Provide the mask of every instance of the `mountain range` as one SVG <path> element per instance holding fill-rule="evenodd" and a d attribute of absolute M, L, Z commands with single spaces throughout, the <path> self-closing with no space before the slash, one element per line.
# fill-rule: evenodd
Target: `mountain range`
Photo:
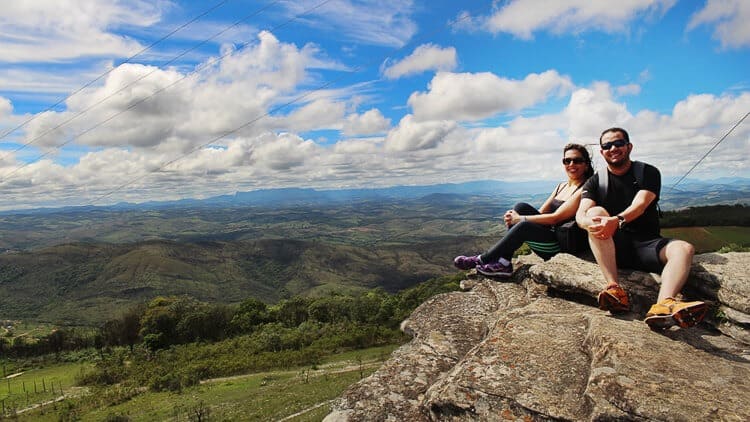
<path fill-rule="evenodd" d="M 462 184 L 326 191 L 310 189 L 272 189 L 197 200 L 17 211 L 0 213 L 0 318 L 23 318 L 67 324 L 96 324 L 154 296 L 186 294 L 207 302 L 235 303 L 252 296 L 271 303 L 295 294 L 315 295 L 375 288 L 397 291 L 427 279 L 455 271 L 450 262 L 455 255 L 481 252 L 501 237 L 504 227 L 499 223 L 502 213 L 519 200 L 541 205 L 555 182 L 504 183 L 495 180 Z M 750 203 L 750 179 L 724 179 L 709 182 L 683 181 L 679 188 L 665 192 L 661 201 L 662 209 L 725 203 Z"/>
<path fill-rule="evenodd" d="M 510 182 L 498 180 L 485 180 L 461 183 L 409 186 L 397 186 L 381 188 L 341 189 L 320 190 L 311 188 L 293 188 L 263 189 L 200 199 L 189 198 L 171 201 L 152 201 L 140 203 L 123 202 L 105 206 L 87 206 L 56 208 L 43 208 L 24 210 L 8 210 L 0 212 L 1 215 L 51 213 L 97 209 L 120 210 L 142 210 L 172 208 L 232 207 L 240 206 L 285 207 L 296 205 L 319 205 L 378 200 L 403 200 L 416 199 L 435 194 L 444 194 L 500 197 L 508 201 L 515 199 L 524 200 L 539 196 L 547 196 L 560 181 L 544 181 Z M 690 206 L 711 205 L 722 203 L 750 203 L 750 178 L 730 178 L 724 177 L 711 180 L 665 178 L 663 182 L 662 195 L 662 208 L 670 209 Z"/>

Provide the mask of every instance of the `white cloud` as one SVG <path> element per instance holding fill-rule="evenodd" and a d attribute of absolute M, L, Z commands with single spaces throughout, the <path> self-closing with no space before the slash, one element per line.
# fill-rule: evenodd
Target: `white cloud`
<path fill-rule="evenodd" d="M 327 99 L 318 99 L 297 109 L 284 119 L 275 119 L 275 123 L 279 125 L 278 127 L 285 130 L 298 131 L 306 131 L 310 130 L 335 128 L 340 127 L 340 123 L 343 118 L 345 111 L 345 104 L 340 102 L 334 102 Z"/>
<path fill-rule="evenodd" d="M 415 118 L 421 120 L 452 119 L 457 120 L 477 120 L 489 117 L 500 113 L 518 111 L 542 102 L 552 95 L 564 93 L 573 88 L 569 77 L 559 75 L 556 71 L 552 70 L 537 74 L 531 73 L 522 80 L 513 80 L 499 77 L 491 73 L 454 73 L 440 72 L 431 80 L 428 93 L 413 93 L 407 102 L 413 109 Z"/>
<path fill-rule="evenodd" d="M 737 152 L 747 151 L 750 134 L 750 125 L 740 125 L 717 146 L 718 141 L 729 131 L 750 108 L 750 92 L 735 96 L 692 95 L 676 104 L 673 109 L 671 115 L 662 115 L 649 111 L 642 111 L 636 114 L 628 124 L 634 148 L 634 157 L 654 164 L 667 176 L 681 176 L 691 169 L 705 153 L 711 152 L 706 159 L 692 172 L 691 176 L 705 179 L 732 174 L 748 177 L 747 155 Z"/>
<path fill-rule="evenodd" d="M 183 76 L 173 71 L 164 71 L 157 68 L 135 64 L 124 64 L 115 69 L 109 74 L 103 87 L 90 89 L 68 99 L 66 111 L 40 113 L 26 127 L 26 142 L 42 146 L 52 146 L 71 141 L 68 137 L 73 137 L 76 143 L 95 146 L 124 146 L 147 147 L 156 145 L 172 133 L 176 122 L 184 118 L 182 113 L 188 97 L 184 85 L 174 88 L 170 88 Z"/>
<path fill-rule="evenodd" d="M 4 68 L 0 75 L 0 84 L 6 92 L 21 92 L 27 95 L 45 95 L 56 94 L 52 102 L 56 102 L 70 93 L 103 73 L 106 66 L 98 64 L 96 70 L 77 68 L 74 72 L 68 69 L 52 70 L 37 70 L 29 68 Z"/>
<path fill-rule="evenodd" d="M 360 155 L 364 154 L 369 155 L 374 155 L 379 153 L 380 144 L 382 143 L 382 139 L 379 138 L 375 139 L 346 139 L 336 143 L 333 148 L 333 152 L 342 155 Z"/>
<path fill-rule="evenodd" d="M 316 99 L 285 117 L 262 118 L 275 104 L 289 102 L 284 96 L 294 94 L 307 77 L 306 68 L 316 50 L 307 46 L 302 48 L 281 42 L 268 32 L 260 32 L 256 43 L 240 50 L 227 49 L 219 62 L 214 57 L 207 60 L 202 72 L 191 75 L 138 64 L 122 64 L 108 74 L 103 86 L 90 88 L 68 99 L 66 111 L 41 113 L 26 127 L 25 140 L 40 146 L 54 146 L 74 140 L 77 145 L 149 148 L 185 152 L 196 146 L 227 134 L 250 136 L 264 132 L 282 123 L 286 130 L 303 130 L 324 127 L 340 126 L 345 106 Z M 58 126 L 62 126 L 60 130 L 49 131 Z"/>
<path fill-rule="evenodd" d="M 3 117 L 11 114 L 13 110 L 13 106 L 10 100 L 4 97 L 0 96 L 0 117 Z"/>
<path fill-rule="evenodd" d="M 636 147 L 634 157 L 657 165 L 665 175 L 684 173 L 750 106 L 750 94 L 725 95 L 699 94 L 684 97 L 668 112 L 632 109 L 627 97 L 651 89 L 646 69 L 632 84 L 620 85 L 601 82 L 577 88 L 568 76 L 553 70 L 510 79 L 491 73 L 436 73 L 425 91 L 415 91 L 409 80 L 398 81 L 398 89 L 379 81 L 357 81 L 329 90 L 307 91 L 349 66 L 328 58 L 320 46 L 285 43 L 269 32 L 261 32 L 253 43 L 241 49 L 226 45 L 199 73 L 188 76 L 184 67 L 165 69 L 136 64 L 118 66 L 100 85 L 91 87 L 67 101 L 65 110 L 43 113 L 27 126 L 24 140 L 32 139 L 98 102 L 105 102 L 21 153 L 44 152 L 65 141 L 74 141 L 51 159 L 39 160 L 19 170 L 9 181 L 2 177 L 27 161 L 30 155 L 0 154 L 0 184 L 4 200 L 0 207 L 13 208 L 45 203 L 51 205 L 80 204 L 112 192 L 105 202 L 213 196 L 239 190 L 296 186 L 329 188 L 465 181 L 480 179 L 560 179 L 565 176 L 559 163 L 562 146 L 569 141 L 595 143 L 603 128 L 618 125 L 630 129 Z M 750 125 L 744 124 L 696 170 L 703 175 L 724 174 L 731 168 L 747 174 L 746 154 Z M 385 71 L 398 76 L 449 66 L 455 68 L 455 50 L 426 45 Z M 365 16 L 374 2 L 331 2 L 356 15 L 350 24 L 343 16 L 316 16 L 315 21 L 336 30 L 361 23 L 392 29 L 382 16 Z M 672 3 L 628 2 L 610 7 L 625 13 L 613 23 L 628 25 L 634 18 Z M 45 79 L 33 74 L 17 83 L 20 89 L 54 90 L 71 84 L 66 75 Z M 398 46 L 410 37 L 409 31 L 388 34 L 381 28 L 368 43 Z M 319 129 L 333 129 L 352 139 L 339 139 L 334 135 L 319 144 L 299 133 Z M 0 118 L 3 126 L 24 116 L 11 114 L 17 98 L 12 95 L 13 103 L 0 97 Z M 410 112 L 395 125 L 383 115 L 396 116 L 407 108 L 395 90 L 408 86 Z M 545 24 L 530 27 L 530 32 L 568 28 Z M 397 12 L 406 20 L 413 5 L 408 3 Z M 310 7 L 314 4 L 304 1 L 300 4 L 284 3 L 288 7 Z M 564 109 L 550 107 L 567 99 Z M 112 122 L 87 130 L 113 116 Z M 585 22 L 580 28 L 594 29 Z"/>
<path fill-rule="evenodd" d="M 642 15 L 663 15 L 675 4 L 677 0 L 631 0 L 615 2 L 608 2 L 597 0 L 574 0 L 553 2 L 542 0 L 513 0 L 506 2 L 484 21 L 484 27 L 492 33 L 506 32 L 525 40 L 533 39 L 533 32 L 547 30 L 555 34 L 570 33 L 580 33 L 593 30 L 611 33 L 626 31 L 631 21 Z"/>
<path fill-rule="evenodd" d="M 316 146 L 314 142 L 308 140 L 304 140 L 298 136 L 291 134 L 283 134 L 272 142 L 265 142 L 255 148 L 252 157 L 252 162 L 269 169 L 279 171 L 286 171 L 302 165 L 308 157 L 315 155 Z"/>
<path fill-rule="evenodd" d="M 444 48 L 431 44 L 425 44 L 416 48 L 412 54 L 386 67 L 383 71 L 384 76 L 389 79 L 396 79 L 405 76 L 421 73 L 428 70 L 443 71 L 451 71 L 455 69 L 457 65 L 456 49 L 452 47 Z"/>
<path fill-rule="evenodd" d="M 390 119 L 385 118 L 379 110 L 373 108 L 362 114 L 352 114 L 348 115 L 344 124 L 343 131 L 344 135 L 368 135 L 382 132 L 388 129 L 391 123 Z"/>
<path fill-rule="evenodd" d="M 602 130 L 613 126 L 624 125 L 632 116 L 628 111 L 626 105 L 614 101 L 610 85 L 606 83 L 595 83 L 589 88 L 578 89 L 572 93 L 568 104 L 564 111 L 567 123 L 566 130 L 572 138 L 582 139 L 597 140 Z"/>
<path fill-rule="evenodd" d="M 699 26 L 704 25 L 710 26 L 715 25 L 713 36 L 721 42 L 722 47 L 727 48 L 740 48 L 750 46 L 750 25 L 747 24 L 750 20 L 750 3 L 744 0 L 708 0 L 703 8 L 692 16 L 688 25 L 687 29 L 692 30 Z"/>
<path fill-rule="evenodd" d="M 455 122 L 446 120 L 418 121 L 411 115 L 407 115 L 399 121 L 399 125 L 388 133 L 385 143 L 386 151 L 408 151 L 434 148 L 457 126 Z"/>
<path fill-rule="evenodd" d="M 641 86 L 634 83 L 625 85 L 619 86 L 615 88 L 617 94 L 621 96 L 630 95 L 638 95 L 641 91 Z"/>
<path fill-rule="evenodd" d="M 672 118 L 674 122 L 682 128 L 697 129 L 714 129 L 729 128 L 737 122 L 744 114 L 742 110 L 746 113 L 750 108 L 750 93 L 744 93 L 739 96 L 722 96 L 718 97 L 709 94 L 691 95 L 676 104 L 672 112 Z"/>
<path fill-rule="evenodd" d="M 393 0 L 371 1 L 349 0 L 335 0 L 327 3 L 321 8 L 316 7 L 320 2 L 316 0 L 299 0 L 292 2 L 282 2 L 283 6 L 288 8 L 289 15 L 298 15 L 305 14 L 305 21 L 317 30 L 325 30 L 337 34 L 345 39 L 367 44 L 399 47 L 405 44 L 417 31 L 417 24 L 410 18 L 415 8 L 413 0 Z"/>
<path fill-rule="evenodd" d="M 141 44 L 131 38 L 112 32 L 118 28 L 128 26 L 148 27 L 159 21 L 169 3 L 165 1 L 148 1 L 144 0 L 120 1 L 97 0 L 66 2 L 50 0 L 35 0 L 37 1 L 5 2 L 0 10 L 0 62 L 42 62 L 57 61 L 83 57 L 116 55 L 122 57 L 129 56 L 142 49 Z"/>
<path fill-rule="evenodd" d="M 18 171 L 18 176 L 1 182 L 5 209 L 45 204 L 58 206 L 97 200 L 99 205 L 124 200 L 139 202 L 151 199 L 176 199 L 180 197 L 203 197 L 261 188 L 304 186 L 327 188 L 386 186 L 396 184 L 455 182 L 483 179 L 524 180 L 557 180 L 565 177 L 559 162 L 563 145 L 568 142 L 596 143 L 601 130 L 614 125 L 629 129 L 634 146 L 633 157 L 656 165 L 665 177 L 682 175 L 693 166 L 750 107 L 750 93 L 717 96 L 708 94 L 691 95 L 676 103 L 670 112 L 663 114 L 648 110 L 633 113 L 614 94 L 615 89 L 604 81 L 573 91 L 565 110 L 531 117 L 517 116 L 505 124 L 465 129 L 452 120 L 418 121 L 408 114 L 383 138 L 342 140 L 326 148 L 292 133 L 266 132 L 252 136 L 230 137 L 220 146 L 205 147 L 169 165 L 163 164 L 174 157 L 174 153 L 145 148 L 110 147 L 85 153 L 77 163 L 63 165 L 50 160 L 40 160 Z M 749 145 L 750 125 L 740 125 L 694 172 L 693 176 L 709 178 L 730 174 L 747 175 L 746 151 Z M 2 176 L 18 164 L 11 155 L 0 161 Z M 113 191 L 113 196 L 99 199 Z"/>

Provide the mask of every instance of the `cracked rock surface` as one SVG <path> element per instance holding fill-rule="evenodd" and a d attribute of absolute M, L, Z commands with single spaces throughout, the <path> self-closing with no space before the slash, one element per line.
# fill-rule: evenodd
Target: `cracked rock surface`
<path fill-rule="evenodd" d="M 750 421 L 750 349 L 746 337 L 749 254 L 733 254 L 698 256 L 685 293 L 711 301 L 714 312 L 722 315 L 691 329 L 674 328 L 661 332 L 650 331 L 641 319 L 658 289 L 658 277 L 644 273 L 624 271 L 621 275 L 634 303 L 633 312 L 615 316 L 591 306 L 599 288 L 597 266 L 569 255 L 559 255 L 547 262 L 522 256 L 514 279 L 501 282 L 470 274 L 464 284 L 466 291 L 435 296 L 421 305 L 401 326 L 414 339 L 397 350 L 377 372 L 349 388 L 337 402 L 325 421 L 431 421 L 662 420 L 667 421 L 700 420 Z M 732 337 L 718 330 L 729 325 L 738 334 Z"/>

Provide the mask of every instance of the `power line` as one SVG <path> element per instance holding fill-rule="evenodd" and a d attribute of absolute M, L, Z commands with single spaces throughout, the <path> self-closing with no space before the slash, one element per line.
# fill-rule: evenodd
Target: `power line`
<path fill-rule="evenodd" d="M 142 175 L 130 180 L 123 184 L 89 202 L 88 205 L 92 205 L 137 182 L 177 162 L 199 150 L 208 146 L 255 123 L 263 118 L 300 101 L 320 91 L 352 74 L 356 73 L 376 62 L 381 62 L 389 56 L 402 50 L 408 46 L 414 44 L 414 41 L 391 51 L 388 56 L 380 57 L 372 60 L 356 67 L 345 75 L 331 80 L 302 95 L 295 98 L 288 102 L 278 106 L 248 121 L 241 125 L 189 150 L 185 153 L 173 159 L 163 163 L 159 166 L 148 173 Z M 452 26 L 470 17 L 470 14 L 465 14 L 454 21 L 448 22 L 448 26 Z M 437 28 L 421 37 L 423 39 L 436 33 L 440 28 Z M 305 15 L 311 11 L 309 10 L 304 13 Z M 327 3 L 327 1 L 320 4 Z"/>
<path fill-rule="evenodd" d="M 712 151 L 725 139 L 750 115 L 750 112 L 748 112 L 723 136 L 719 140 L 716 144 L 707 151 L 687 172 L 672 186 L 670 190 L 674 190 L 676 186 L 692 172 Z"/>
<path fill-rule="evenodd" d="M 126 112 L 131 110 L 170 88 L 176 85 L 189 77 L 214 64 L 226 57 L 248 46 L 250 43 L 249 41 L 239 45 L 235 50 L 229 51 L 224 54 L 206 62 L 199 66 L 194 70 L 179 78 L 170 84 L 163 87 L 155 91 L 149 95 L 133 103 L 125 109 L 121 110 L 96 124 L 73 136 L 71 138 L 50 150 L 42 154 L 34 159 L 15 168 L 5 175 L 3 179 L 0 179 L 0 182 L 4 181 L 24 168 L 51 154 L 55 150 L 64 147 L 78 138 L 100 127 Z M 321 7 L 333 0 L 326 0 L 300 14 L 295 16 L 280 24 L 270 29 L 270 31 L 274 31 L 285 26 L 299 18 Z M 277 0 L 261 9 L 261 11 L 280 0 Z M 230 28 L 218 33 L 221 34 Z M 236 26 L 240 21 L 231 26 Z"/>
<path fill-rule="evenodd" d="M 47 130 L 33 138 L 14 150 L 11 150 L 8 154 L 17 152 L 34 143 L 49 134 L 61 128 L 96 107 L 156 72 L 162 69 L 157 67 L 120 88 L 114 92 L 106 96 L 53 127 Z M 161 64 L 161 67 L 168 66 L 187 54 L 195 50 L 210 41 L 216 38 L 250 18 L 259 14 L 281 0 L 274 0 L 263 7 L 244 17 L 210 37 L 202 41 L 190 48 L 182 52 L 173 58 Z M 62 144 L 55 147 L 56 149 L 66 144 Z M 47 154 L 37 158 L 37 160 L 47 155 Z M 80 133 L 73 138 L 80 136 Z M 16 170 L 9 174 L 15 173 Z"/>
<path fill-rule="evenodd" d="M 49 106 L 41 112 L 34 115 L 17 126 L 0 135 L 0 141 L 12 133 L 24 127 L 45 112 L 50 111 L 56 107 L 109 74 L 117 67 L 113 67 L 82 86 L 70 94 L 53 104 Z M 204 12 L 187 22 L 181 25 L 164 36 L 145 47 L 121 63 L 124 64 L 128 63 L 138 56 L 149 50 L 153 47 L 204 16 L 218 8 L 230 0 L 222 0 Z M 30 142 L 11 152 L 22 149 L 31 143 Z"/>

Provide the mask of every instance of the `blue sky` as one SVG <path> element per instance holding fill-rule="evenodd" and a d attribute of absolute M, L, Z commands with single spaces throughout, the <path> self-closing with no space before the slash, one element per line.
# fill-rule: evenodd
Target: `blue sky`
<path fill-rule="evenodd" d="M 558 160 L 566 142 L 596 143 L 601 130 L 620 125 L 631 131 L 635 158 L 657 165 L 665 177 L 682 177 L 750 108 L 750 2 L 740 0 L 708 1 L 643 0 L 495 1 L 380 1 L 350 0 L 246 1 L 242 0 L 186 1 L 82 0 L 69 6 L 52 0 L 32 0 L 5 5 L 0 12 L 0 148 L 1 209 L 203 197 L 263 188 L 286 187 L 342 188 L 460 182 L 483 179 L 522 180 L 555 180 L 565 177 Z M 691 178 L 750 177 L 750 117 L 691 173 Z"/>

